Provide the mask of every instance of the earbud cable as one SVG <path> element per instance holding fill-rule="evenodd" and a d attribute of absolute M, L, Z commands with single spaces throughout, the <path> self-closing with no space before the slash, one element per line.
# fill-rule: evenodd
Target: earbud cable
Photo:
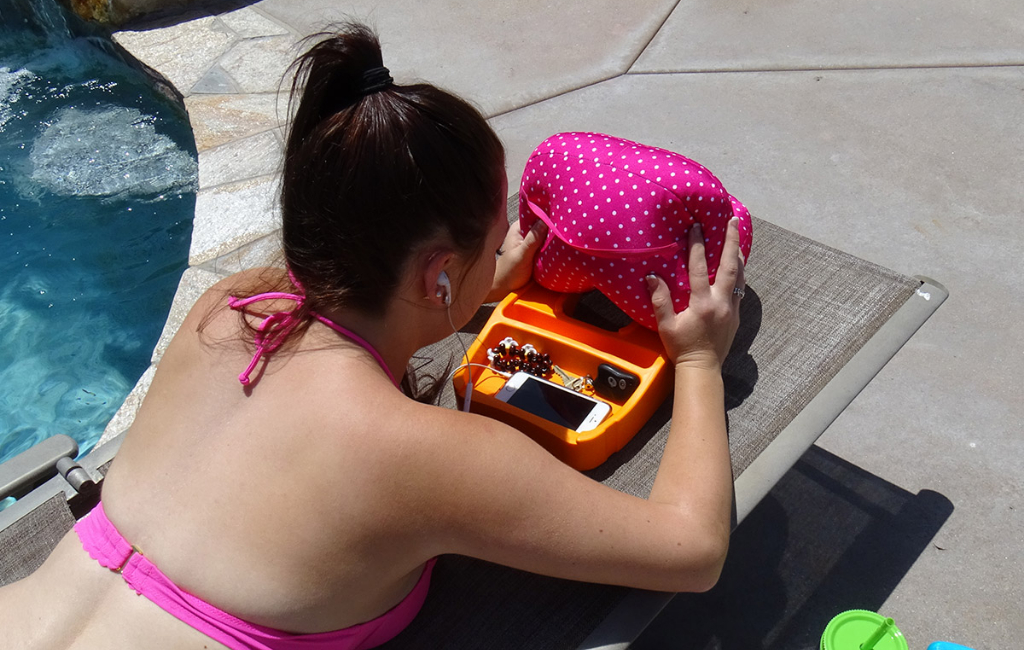
<path fill-rule="evenodd" d="M 466 363 L 462 365 L 450 374 L 449 379 L 454 376 L 454 372 L 463 367 L 467 368 L 468 377 L 463 407 L 463 412 L 469 412 L 472 398 L 473 386 L 473 379 L 470 361 L 467 348 L 461 338 L 457 329 L 454 325 L 451 315 L 450 308 L 448 304 L 446 311 L 448 319 L 456 338 L 459 342 L 463 349 Z"/>

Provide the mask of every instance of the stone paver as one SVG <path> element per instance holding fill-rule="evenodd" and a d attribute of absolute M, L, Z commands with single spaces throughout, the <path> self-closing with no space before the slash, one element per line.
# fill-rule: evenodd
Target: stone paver
<path fill-rule="evenodd" d="M 202 268 L 207 269 L 219 274 L 230 274 L 257 267 L 272 266 L 284 267 L 283 252 L 280 229 L 275 231 L 203 264 Z"/>
<path fill-rule="evenodd" d="M 242 93 L 241 89 L 231 76 L 218 65 L 214 65 L 203 74 L 203 75 L 191 88 L 192 94 L 233 94 Z"/>
<path fill-rule="evenodd" d="M 286 35 L 290 33 L 288 29 L 282 25 L 249 8 L 242 8 L 237 10 L 220 14 L 219 19 L 232 31 L 241 38 L 249 38 Z"/>
<path fill-rule="evenodd" d="M 270 130 L 245 138 L 232 141 L 215 148 L 202 150 L 199 154 L 199 184 L 205 190 L 223 184 L 277 173 L 280 167 L 283 154 L 282 143 L 276 130 Z"/>
<path fill-rule="evenodd" d="M 239 42 L 224 55 L 219 62 L 219 67 L 238 84 L 239 89 L 244 93 L 272 93 L 288 89 L 291 83 L 290 78 L 286 78 L 286 70 L 301 51 L 296 42 L 295 38 L 289 35 L 249 39 Z"/>
<path fill-rule="evenodd" d="M 136 31 L 122 31 L 115 34 L 114 39 L 126 49 L 134 54 L 148 65 L 157 70 L 181 92 L 186 95 L 221 56 L 227 52 L 237 37 L 224 29 L 222 24 L 213 17 L 201 17 L 196 19 L 162 28 Z"/>
<path fill-rule="evenodd" d="M 239 140 L 252 135 L 278 128 L 282 125 L 287 114 L 288 96 L 275 93 L 258 94 L 193 94 L 185 99 L 199 152 Z"/>
<path fill-rule="evenodd" d="M 280 217 L 277 208 L 277 177 L 265 176 L 201 190 L 197 197 L 189 264 L 195 266 L 213 259 L 272 232 L 280 226 Z"/>

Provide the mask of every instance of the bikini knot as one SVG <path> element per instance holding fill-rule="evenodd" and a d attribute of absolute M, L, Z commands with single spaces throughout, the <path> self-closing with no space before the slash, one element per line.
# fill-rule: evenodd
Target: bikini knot
<path fill-rule="evenodd" d="M 284 299 L 294 301 L 296 305 L 292 310 L 275 313 L 265 318 L 256 329 L 256 333 L 254 337 L 255 353 L 249 365 L 237 378 L 243 386 L 250 386 L 250 375 L 264 355 L 271 353 L 279 347 L 287 337 L 303 320 L 294 315 L 302 309 L 306 301 L 305 290 L 289 269 L 288 276 L 299 293 L 268 292 L 241 299 L 231 296 L 227 299 L 231 309 L 240 310 L 252 303 L 265 300 Z M 353 331 L 335 322 L 314 310 L 308 310 L 308 315 L 364 349 L 374 358 L 394 386 L 399 387 L 400 383 L 391 371 L 384 359 L 371 343 Z"/>
<path fill-rule="evenodd" d="M 251 382 L 250 376 L 264 355 L 272 353 L 281 346 L 288 336 L 302 321 L 294 315 L 303 307 L 306 299 L 304 295 L 279 292 L 269 292 L 242 299 L 232 296 L 228 298 L 229 307 L 234 310 L 240 310 L 253 303 L 266 300 L 285 299 L 294 301 L 296 305 L 292 310 L 275 313 L 265 318 L 257 328 L 254 338 L 255 350 L 254 356 L 248 366 L 237 378 L 243 386 L 249 386 Z"/>

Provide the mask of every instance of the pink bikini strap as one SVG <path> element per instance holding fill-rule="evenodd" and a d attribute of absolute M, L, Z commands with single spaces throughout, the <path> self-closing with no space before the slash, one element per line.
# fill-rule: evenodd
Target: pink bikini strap
<path fill-rule="evenodd" d="M 257 328 L 254 339 L 256 349 L 253 357 L 247 368 L 237 377 L 243 386 L 250 386 L 250 376 L 262 357 L 273 352 L 282 345 L 290 333 L 302 322 L 295 314 L 305 305 L 306 298 L 301 285 L 289 269 L 288 276 L 300 293 L 272 292 L 263 293 L 242 299 L 229 295 L 228 304 L 232 310 L 239 310 L 253 303 L 266 300 L 284 299 L 293 301 L 297 304 L 292 310 L 279 312 L 266 317 Z M 357 334 L 314 311 L 310 311 L 311 315 L 319 321 L 358 345 L 371 354 L 395 386 L 400 385 L 380 354 L 369 342 Z"/>

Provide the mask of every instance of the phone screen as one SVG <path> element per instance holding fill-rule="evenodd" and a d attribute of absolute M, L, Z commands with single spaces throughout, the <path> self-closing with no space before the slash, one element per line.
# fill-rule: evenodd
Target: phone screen
<path fill-rule="evenodd" d="M 596 405 L 594 401 L 586 397 L 531 377 L 527 377 L 523 384 L 508 398 L 507 403 L 567 428 L 575 430 L 581 425 Z"/>

